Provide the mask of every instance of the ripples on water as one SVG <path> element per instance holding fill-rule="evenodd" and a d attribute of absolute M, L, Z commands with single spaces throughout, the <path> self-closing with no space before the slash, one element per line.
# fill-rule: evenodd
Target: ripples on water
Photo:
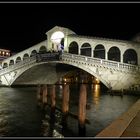
<path fill-rule="evenodd" d="M 19 136 L 23 137 L 26 136 L 30 137 L 31 136 L 35 137 L 43 136 L 64 137 L 68 137 L 79 136 L 78 131 L 78 124 L 77 119 L 73 118 L 72 116 L 68 116 L 67 127 L 63 127 L 61 122 L 62 118 L 62 114 L 59 110 L 55 110 L 55 113 L 51 113 L 50 107 L 48 106 L 45 107 L 45 111 L 37 107 L 37 103 L 36 94 L 37 90 L 36 87 L 16 88 L 2 88 L 1 86 L 0 91 L 0 136 Z M 86 136 L 94 136 L 98 133 L 129 108 L 139 97 L 130 95 L 124 95 L 123 97 L 119 96 L 111 96 L 103 92 L 100 92 L 100 85 L 93 86 L 89 85 L 87 88 L 88 90 L 87 97 L 87 102 L 88 106 L 87 110 L 87 114 L 86 118 L 90 122 L 86 124 Z M 74 114 L 78 114 L 78 109 L 79 89 L 77 86 L 70 86 L 70 111 Z M 62 87 L 56 86 L 56 103 L 58 108 L 61 108 L 62 96 Z"/>

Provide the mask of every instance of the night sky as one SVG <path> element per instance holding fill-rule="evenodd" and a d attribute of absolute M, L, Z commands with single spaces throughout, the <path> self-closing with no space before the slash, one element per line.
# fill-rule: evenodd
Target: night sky
<path fill-rule="evenodd" d="M 133 3 L 119 3 L 121 4 L 113 3 L 72 3 L 68 3 L 63 3 L 4 3 L 0 3 L 0 42 L 1 48 L 9 49 L 13 52 L 21 51 L 34 45 L 46 39 L 45 33 L 49 30 L 55 26 L 61 26 L 69 28 L 75 32 L 80 35 L 85 35 L 90 36 L 111 38 L 116 39 L 129 40 L 138 33 L 140 32 L 140 3 L 135 4 Z"/>

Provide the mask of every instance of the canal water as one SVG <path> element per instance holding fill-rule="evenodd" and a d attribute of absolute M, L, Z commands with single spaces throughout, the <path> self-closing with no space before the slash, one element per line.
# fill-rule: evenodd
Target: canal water
<path fill-rule="evenodd" d="M 70 103 L 69 108 L 70 114 L 67 119 L 67 126 L 64 127 L 62 124 L 62 115 L 61 111 L 62 101 L 62 85 L 56 85 L 56 103 L 57 109 L 55 109 L 55 113 L 51 113 L 50 107 L 51 106 L 47 105 L 41 108 L 37 106 L 38 102 L 37 101 L 37 87 L 22 87 L 14 88 L 0 87 L 0 136 L 11 137 L 45 137 L 49 136 L 58 137 L 79 137 L 78 129 L 78 125 L 77 116 L 78 112 L 79 92 L 79 85 L 70 85 Z M 127 95 L 121 96 L 112 96 L 108 94 L 103 90 L 102 91 L 100 85 L 87 85 L 87 94 L 86 127 L 86 134 L 85 136 L 89 137 L 93 137 L 107 126 L 114 120 L 123 113 L 138 100 L 140 96 Z"/>

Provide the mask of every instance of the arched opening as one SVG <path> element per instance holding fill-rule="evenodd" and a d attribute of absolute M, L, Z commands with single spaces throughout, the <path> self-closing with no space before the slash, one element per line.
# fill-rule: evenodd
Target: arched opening
<path fill-rule="evenodd" d="M 111 47 L 108 52 L 108 60 L 110 60 L 120 62 L 120 53 L 121 55 L 120 50 L 119 48 L 114 46 L 115 47 Z"/>
<path fill-rule="evenodd" d="M 10 60 L 9 66 L 14 65 L 14 60 Z"/>
<path fill-rule="evenodd" d="M 129 49 L 125 51 L 123 55 L 123 62 L 126 63 L 136 65 L 138 64 L 137 55 L 136 51 L 132 49 Z"/>
<path fill-rule="evenodd" d="M 16 63 L 19 63 L 21 61 L 21 57 L 17 57 L 16 59 Z"/>
<path fill-rule="evenodd" d="M 94 54 L 93 52 L 94 56 L 94 57 L 98 58 L 105 59 L 105 49 L 103 45 L 100 44 L 96 46 L 94 50 Z"/>
<path fill-rule="evenodd" d="M 9 66 L 7 65 L 9 64 L 5 63 L 3 64 L 3 68 L 5 68 Z"/>
<path fill-rule="evenodd" d="M 81 47 L 81 55 L 87 56 L 91 56 L 91 45 L 88 43 L 84 43 Z"/>
<path fill-rule="evenodd" d="M 39 50 L 39 53 L 46 53 L 47 51 L 45 46 L 41 46 Z"/>
<path fill-rule="evenodd" d="M 29 58 L 29 56 L 26 52 L 26 54 L 24 54 L 23 59 L 23 61 Z"/>
<path fill-rule="evenodd" d="M 60 43 L 60 44 L 64 46 L 64 39 L 63 37 Z"/>
<path fill-rule="evenodd" d="M 31 57 L 37 54 L 37 51 L 35 50 L 34 49 L 31 53 L 30 57 Z"/>
<path fill-rule="evenodd" d="M 53 52 L 54 51 L 63 51 L 64 49 L 64 33 L 60 31 L 57 31 L 53 33 L 51 37 L 52 45 L 51 51 Z"/>
<path fill-rule="evenodd" d="M 79 49 L 77 42 L 74 41 L 70 43 L 68 52 L 72 54 L 78 54 L 78 47 Z"/>

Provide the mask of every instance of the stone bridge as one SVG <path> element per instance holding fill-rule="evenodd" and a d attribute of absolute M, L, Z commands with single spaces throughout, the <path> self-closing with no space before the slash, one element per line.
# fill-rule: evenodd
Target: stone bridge
<path fill-rule="evenodd" d="M 67 28 L 57 26 L 52 29 L 46 33 L 47 35 L 47 40 L 41 42 L 2 61 L 1 69 L 0 74 L 1 85 L 5 85 L 9 86 L 14 85 L 24 85 L 49 84 L 53 84 L 57 82 L 59 78 L 63 76 L 74 68 L 78 68 L 83 70 L 89 73 L 97 78 L 108 88 L 114 90 L 140 90 L 140 80 L 139 76 L 140 72 L 140 59 L 139 55 L 140 49 L 139 50 L 140 43 L 129 41 L 117 40 L 101 38 L 90 37 L 75 35 L 77 34 Z M 55 60 L 47 60 L 49 54 L 54 54 L 59 51 L 59 52 L 64 52 L 60 55 L 61 59 L 56 58 Z M 38 58 L 37 58 L 39 53 L 41 57 L 40 61 Z"/>

